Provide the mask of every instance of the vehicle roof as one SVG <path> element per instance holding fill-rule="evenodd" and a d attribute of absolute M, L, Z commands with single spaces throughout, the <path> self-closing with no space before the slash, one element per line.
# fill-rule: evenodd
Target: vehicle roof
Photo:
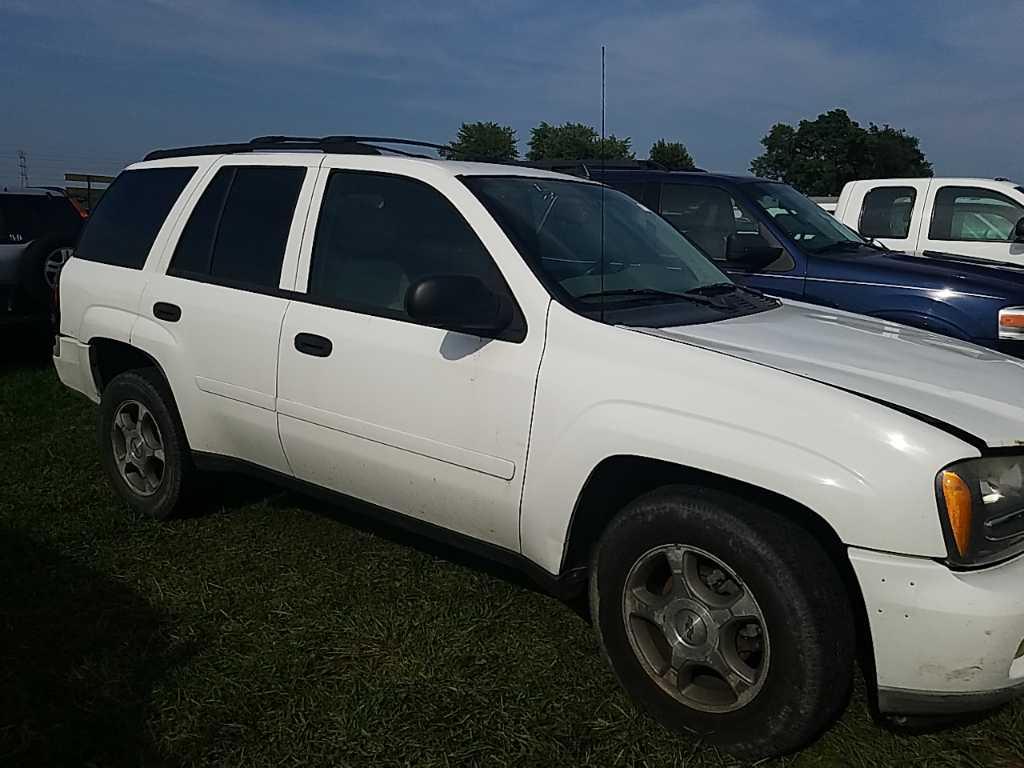
<path fill-rule="evenodd" d="M 238 158 L 251 165 L 251 158 L 272 157 L 278 162 L 291 158 L 305 162 L 311 154 L 322 157 L 348 157 L 361 161 L 372 159 L 373 166 L 398 171 L 407 171 L 426 166 L 438 169 L 452 176 L 511 176 L 545 178 L 578 181 L 588 181 L 576 176 L 534 168 L 524 165 L 457 161 L 440 159 L 385 155 L 370 155 L 335 153 L 314 151 L 289 151 L 271 150 L 267 151 L 250 151 L 243 154 L 233 153 L 194 155 L 137 162 L 128 166 L 127 170 L 155 167 L 194 166 L 199 162 L 204 164 L 226 158 Z"/>
<path fill-rule="evenodd" d="M 63 192 L 56 189 L 51 189 L 36 187 L 26 187 L 28 188 L 10 189 L 0 189 L 0 195 L 34 196 L 37 197 L 62 197 L 66 196 Z"/>
<path fill-rule="evenodd" d="M 696 183 L 718 181 L 723 181 L 735 184 L 741 184 L 759 182 L 775 183 L 770 180 L 748 175 L 731 174 L 702 171 L 671 171 L 652 169 L 602 169 L 598 166 L 592 166 L 588 168 L 592 175 L 624 181 L 632 180 L 645 181 L 654 179 L 672 182 L 692 182 Z"/>
<path fill-rule="evenodd" d="M 1003 187 L 1013 189 L 1022 185 L 1010 179 L 1000 178 L 966 177 L 932 177 L 925 179 L 919 178 L 884 178 L 857 180 L 857 183 L 897 182 L 902 183 L 919 182 L 923 180 L 928 180 L 945 184 L 959 186 L 975 186 L 982 185 L 994 187 Z"/>

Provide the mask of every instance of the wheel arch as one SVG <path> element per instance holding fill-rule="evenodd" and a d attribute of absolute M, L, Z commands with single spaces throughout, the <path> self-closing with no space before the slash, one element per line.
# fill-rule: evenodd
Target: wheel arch
<path fill-rule="evenodd" d="M 705 470 L 646 456 L 624 454 L 607 457 L 594 467 L 579 493 L 571 515 L 559 573 L 564 576 L 589 569 L 592 549 L 613 517 L 630 502 L 649 492 L 668 485 L 697 485 L 734 494 L 782 515 L 808 532 L 823 549 L 842 579 L 855 618 L 858 646 L 866 677 L 874 686 L 873 648 L 863 596 L 844 543 L 826 519 L 802 503 L 777 492 Z"/>
<path fill-rule="evenodd" d="M 102 395 L 103 390 L 115 376 L 126 371 L 139 368 L 154 368 L 170 389 L 170 383 L 160 363 L 150 354 L 126 342 L 106 337 L 98 336 L 89 340 L 89 362 L 96 391 Z"/>

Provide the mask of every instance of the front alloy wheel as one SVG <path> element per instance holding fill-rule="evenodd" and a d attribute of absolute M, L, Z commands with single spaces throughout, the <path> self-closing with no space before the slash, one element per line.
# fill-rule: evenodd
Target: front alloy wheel
<path fill-rule="evenodd" d="M 785 514 L 727 491 L 690 485 L 667 486 L 635 499 L 608 524 L 592 554 L 589 591 L 593 622 L 605 657 L 625 691 L 665 726 L 751 761 L 804 747 L 837 717 L 845 704 L 852 684 L 854 627 L 848 599 L 835 563 L 817 538 Z"/>
<path fill-rule="evenodd" d="M 653 681 L 677 701 L 696 710 L 712 713 L 728 712 L 746 706 L 760 691 L 767 674 L 770 657 L 769 641 L 761 608 L 743 580 L 719 559 L 697 547 L 674 544 L 655 547 L 639 558 L 628 573 L 622 603 L 623 619 L 632 649 Z"/>

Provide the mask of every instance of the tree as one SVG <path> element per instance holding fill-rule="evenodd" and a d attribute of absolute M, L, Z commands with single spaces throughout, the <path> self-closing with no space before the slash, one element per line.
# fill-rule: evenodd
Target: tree
<path fill-rule="evenodd" d="M 888 125 L 881 127 L 871 124 L 868 131 L 872 163 L 870 176 L 876 178 L 886 178 L 901 177 L 905 178 L 922 177 L 929 177 L 933 175 L 932 165 L 927 161 L 919 146 L 919 139 L 900 129 L 896 129 Z"/>
<path fill-rule="evenodd" d="M 594 128 L 585 124 L 568 122 L 559 126 L 542 122 L 531 130 L 530 147 L 526 157 L 530 160 L 580 160 L 600 158 L 609 159 L 630 159 L 634 157 L 631 148 L 631 141 L 629 137 L 620 139 L 613 134 L 602 140 Z"/>
<path fill-rule="evenodd" d="M 851 119 L 845 110 L 837 109 L 820 115 L 813 121 L 801 120 L 797 128 L 784 123 L 777 123 L 761 141 L 765 152 L 750 163 L 750 170 L 757 175 L 787 182 L 808 195 L 837 195 L 846 182 L 857 179 L 888 177 L 919 177 L 932 175 L 932 168 L 919 148 L 919 140 L 903 131 L 887 125 L 880 128 L 872 123 L 867 130 Z"/>
<path fill-rule="evenodd" d="M 465 123 L 460 127 L 456 140 L 450 143 L 447 149 L 441 151 L 441 156 L 451 159 L 498 162 L 506 162 L 515 160 L 519 157 L 516 132 L 513 128 L 492 122 L 479 122 Z"/>
<path fill-rule="evenodd" d="M 694 160 L 683 143 L 677 142 L 670 142 L 660 138 L 652 145 L 649 155 L 649 159 L 671 170 L 689 170 L 695 168 Z"/>

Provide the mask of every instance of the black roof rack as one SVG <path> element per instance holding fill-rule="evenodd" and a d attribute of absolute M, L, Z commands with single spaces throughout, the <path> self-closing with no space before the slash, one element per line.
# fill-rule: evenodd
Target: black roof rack
<path fill-rule="evenodd" d="M 604 160 L 596 158 L 581 160 L 557 160 L 523 161 L 516 164 L 525 166 L 583 176 L 587 178 L 591 178 L 591 169 L 598 170 L 652 170 L 669 172 L 669 168 L 655 161 L 647 159 L 626 159 Z M 705 169 L 693 168 L 690 172 L 706 173 Z"/>
<path fill-rule="evenodd" d="M 391 144 L 435 149 L 439 152 L 450 148 L 444 145 L 392 137 L 384 137 L 341 135 L 322 137 L 304 137 L 272 135 L 253 138 L 249 142 L 204 145 L 154 150 L 145 155 L 145 160 L 154 160 L 210 154 L 231 154 L 269 150 L 281 151 L 302 150 L 320 151 L 325 153 L 378 155 L 388 152 L 413 157 L 427 157 L 426 155 L 403 151 L 386 146 L 375 146 L 379 144 Z"/>

